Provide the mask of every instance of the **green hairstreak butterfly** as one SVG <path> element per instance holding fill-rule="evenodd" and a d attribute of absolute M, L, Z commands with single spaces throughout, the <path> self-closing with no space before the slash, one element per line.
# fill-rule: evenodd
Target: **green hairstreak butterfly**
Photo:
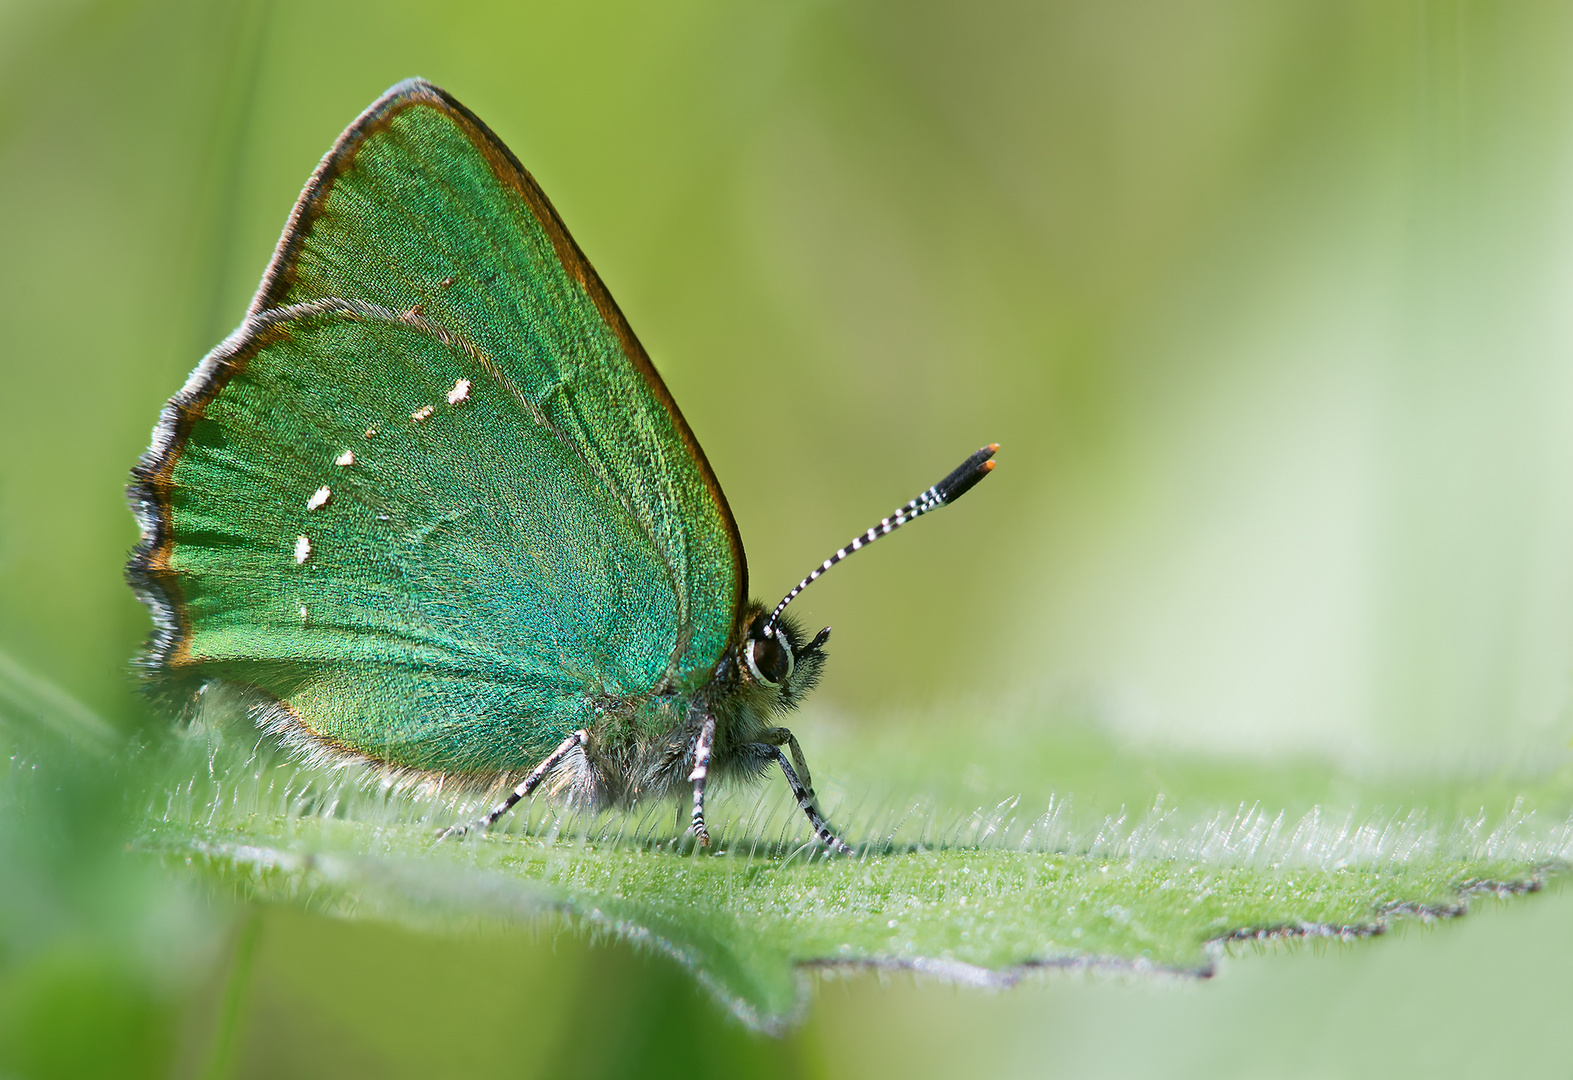
<path fill-rule="evenodd" d="M 416 79 L 392 87 L 342 134 L 305 186 L 241 326 L 205 358 L 165 408 L 128 489 L 143 534 L 127 573 L 155 624 L 143 661 L 156 690 L 184 702 L 217 683 L 241 693 L 256 724 L 305 756 L 480 784 L 518 784 L 479 824 L 489 824 L 538 787 L 585 806 L 618 806 L 693 791 L 692 833 L 708 844 L 702 802 L 708 778 L 751 780 L 778 764 L 823 843 L 847 851 L 820 814 L 798 740 L 772 719 L 799 702 L 821 674 L 828 628 L 809 638 L 784 612 L 801 590 L 849 553 L 963 494 L 993 467 L 991 445 L 822 564 L 770 611 L 748 597 L 744 550 L 724 495 L 699 445 L 626 321 L 532 177 L 487 126 L 442 89 Z"/>

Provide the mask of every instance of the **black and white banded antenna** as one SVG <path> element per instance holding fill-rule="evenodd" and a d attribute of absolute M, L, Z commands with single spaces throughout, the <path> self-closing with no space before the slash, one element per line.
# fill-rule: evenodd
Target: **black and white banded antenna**
<path fill-rule="evenodd" d="M 837 551 L 786 594 L 763 625 L 759 637 L 769 639 L 782 612 L 802 591 L 842 560 L 907 523 L 933 510 L 954 502 L 984 478 L 995 466 L 991 459 L 998 450 L 998 444 L 992 443 L 977 451 L 941 480 Z"/>

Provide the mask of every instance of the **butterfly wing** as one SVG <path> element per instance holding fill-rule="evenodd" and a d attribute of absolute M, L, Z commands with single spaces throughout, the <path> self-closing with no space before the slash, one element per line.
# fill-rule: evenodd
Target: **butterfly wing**
<path fill-rule="evenodd" d="M 529 765 L 606 701 L 636 699 L 703 679 L 730 641 L 747 584 L 741 544 L 723 495 L 696 441 L 615 304 L 528 173 L 481 122 L 438 88 L 413 80 L 393 88 L 343 134 L 304 190 L 244 324 L 206 359 L 167 407 L 130 489 L 145 535 L 129 571 L 158 624 L 149 660 L 163 676 L 202 683 L 219 676 L 260 690 L 322 745 L 409 767 L 480 772 Z"/>

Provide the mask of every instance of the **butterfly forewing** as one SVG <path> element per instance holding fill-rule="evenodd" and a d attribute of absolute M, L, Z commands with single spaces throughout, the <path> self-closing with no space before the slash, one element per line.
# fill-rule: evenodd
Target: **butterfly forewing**
<path fill-rule="evenodd" d="M 605 697 L 636 697 L 711 668 L 730 639 L 746 574 L 733 522 L 703 456 L 626 324 L 529 177 L 485 127 L 436 89 L 418 81 L 397 87 L 345 133 L 304 193 L 247 320 L 172 402 L 134 489 L 148 538 L 132 570 L 173 614 L 158 660 L 177 670 L 223 673 L 283 699 L 317 735 L 402 765 L 483 770 L 528 764 Z"/>

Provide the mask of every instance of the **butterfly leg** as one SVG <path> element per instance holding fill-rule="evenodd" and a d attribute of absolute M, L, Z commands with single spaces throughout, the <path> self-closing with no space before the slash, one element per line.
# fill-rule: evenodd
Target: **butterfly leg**
<path fill-rule="evenodd" d="M 790 750 L 794 766 L 802 786 L 807 792 L 810 799 L 816 798 L 808 766 L 798 741 L 795 736 L 789 729 L 782 727 L 766 729 L 758 738 L 758 741 L 774 747 L 786 745 Z"/>
<path fill-rule="evenodd" d="M 704 819 L 703 802 L 717 722 L 713 715 L 706 715 L 695 743 L 694 766 L 689 778 L 693 785 L 693 805 L 690 829 L 702 846 L 709 846 L 710 838 Z"/>
<path fill-rule="evenodd" d="M 769 746 L 769 753 L 780 766 L 799 805 L 809 820 L 817 838 L 827 846 L 841 854 L 848 855 L 854 854 L 853 849 L 835 834 L 818 810 L 812 793 L 801 781 L 778 746 Z"/>
<path fill-rule="evenodd" d="M 587 731 L 579 730 L 570 735 L 517 786 L 485 816 L 470 822 L 450 827 L 439 834 L 439 840 L 466 835 L 469 831 L 488 828 L 534 790 L 551 770 L 561 763 L 572 751 L 588 742 Z"/>

